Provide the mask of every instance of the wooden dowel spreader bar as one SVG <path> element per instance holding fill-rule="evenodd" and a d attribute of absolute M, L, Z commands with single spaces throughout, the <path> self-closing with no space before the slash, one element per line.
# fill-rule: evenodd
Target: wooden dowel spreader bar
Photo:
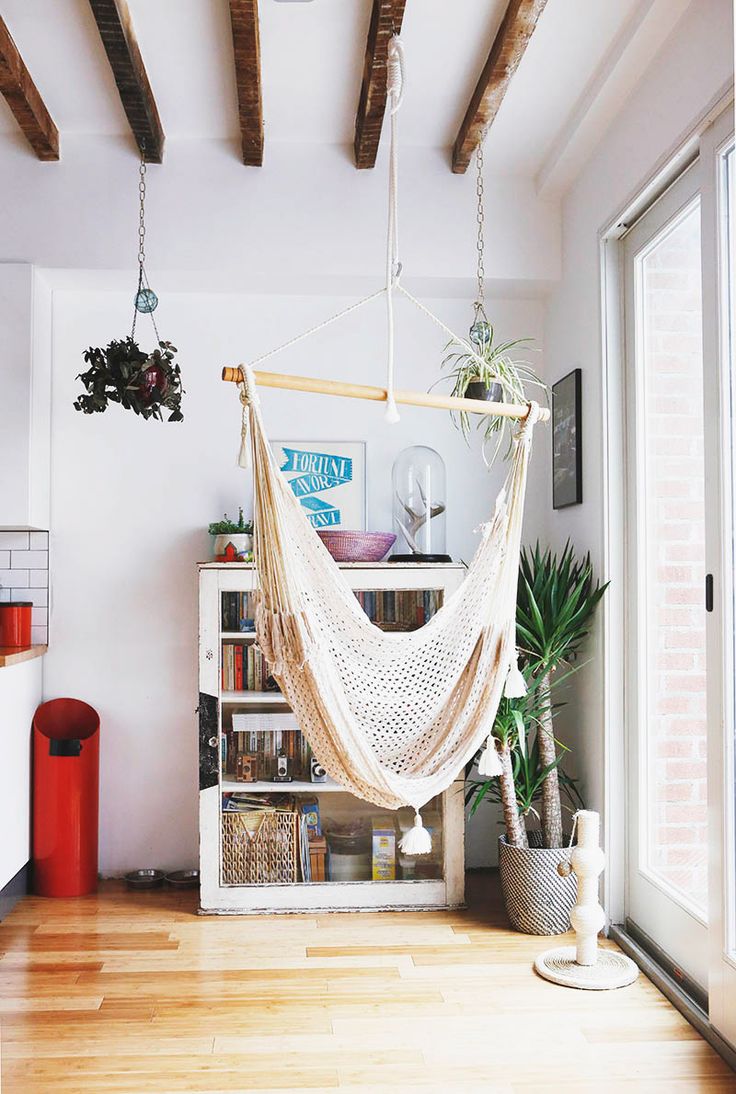
<path fill-rule="evenodd" d="M 258 386 L 381 402 L 387 402 L 387 392 L 385 388 L 310 377 L 255 370 L 254 374 Z M 396 389 L 394 393 L 395 403 L 400 404 L 523 420 L 530 410 L 527 404 L 510 404 Z M 227 382 L 242 383 L 244 378 L 241 367 L 225 367 L 222 371 L 222 380 Z M 549 420 L 549 409 L 540 407 L 539 421 Z"/>

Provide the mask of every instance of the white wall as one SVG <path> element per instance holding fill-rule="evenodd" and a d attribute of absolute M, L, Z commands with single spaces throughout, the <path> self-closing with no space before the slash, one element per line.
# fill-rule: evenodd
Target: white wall
<path fill-rule="evenodd" d="M 249 511 L 250 480 L 236 465 L 241 415 L 235 387 L 220 382 L 220 366 L 249 358 L 345 306 L 346 298 L 166 293 L 157 314 L 160 333 L 179 347 L 186 391 L 184 424 L 145 423 L 112 407 L 105 415 L 83 416 L 72 409 L 83 348 L 127 331 L 131 293 L 85 291 L 55 290 L 53 300 L 52 466 L 53 638 L 45 667 L 45 696 L 75 695 L 91 703 L 101 714 L 101 868 L 108 873 L 145 865 L 184 866 L 196 861 L 197 758 L 196 561 L 208 557 L 207 523 L 242 502 Z M 448 474 L 448 547 L 454 557 L 469 558 L 476 541 L 472 529 L 488 516 L 499 479 L 487 473 L 475 445 L 471 452 L 445 414 L 402 408 L 401 423 L 388 427 L 379 406 L 264 390 L 261 400 L 272 439 L 364 439 L 367 443 L 368 519 L 370 528 L 391 528 L 391 465 L 396 454 L 408 444 L 429 443 L 444 456 Z M 384 373 L 384 309 L 380 300 L 333 329 L 295 348 L 277 360 L 283 369 L 380 384 Z M 403 386 L 425 389 L 436 376 L 445 336 L 407 303 L 398 304 L 397 380 Z M 541 347 L 543 305 L 537 300 L 498 300 L 488 305 L 502 338 L 530 334 Z M 431 300 L 429 305 L 459 330 L 466 329 L 471 309 L 466 300 Z M 528 535 L 541 520 L 546 481 L 535 474 L 530 489 Z M 474 837 L 475 863 L 486 860 L 496 835 L 489 816 L 483 819 L 487 834 Z M 144 345 L 152 337 L 142 323 Z"/>
<path fill-rule="evenodd" d="M 2 335 L 2 351 L 0 355 L 0 525 L 27 524 L 29 520 L 30 477 L 31 369 L 33 271 L 31 265 L 11 263 L 0 264 L 0 331 Z"/>
<path fill-rule="evenodd" d="M 602 141 L 597 152 L 563 202 L 563 277 L 549 301 L 545 325 L 546 372 L 552 383 L 573 368 L 582 368 L 583 410 L 583 505 L 547 514 L 546 527 L 552 542 L 561 545 L 569 536 L 581 553 L 590 550 L 597 575 L 602 574 L 604 560 L 602 370 L 600 233 L 643 187 L 663 158 L 674 151 L 709 104 L 733 78 L 733 10 L 730 0 L 700 0 L 691 6 Z M 590 651 L 595 661 L 582 670 L 574 685 L 575 707 L 569 711 L 570 735 L 589 807 L 602 810 L 604 774 L 602 620 L 600 613 Z M 619 476 L 623 469 L 612 466 L 610 473 Z"/>

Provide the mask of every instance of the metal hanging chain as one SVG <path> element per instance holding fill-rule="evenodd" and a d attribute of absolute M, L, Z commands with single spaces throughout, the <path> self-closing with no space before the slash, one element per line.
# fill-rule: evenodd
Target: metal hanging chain
<path fill-rule="evenodd" d="M 145 291 L 152 295 L 155 301 L 154 309 L 158 302 L 150 286 L 145 269 L 145 236 L 146 232 L 145 219 L 146 177 L 147 166 L 145 158 L 145 140 L 141 145 L 141 158 L 139 166 L 139 180 L 138 184 L 139 200 L 138 249 L 138 264 L 139 268 L 138 283 L 134 303 L 133 320 L 131 334 L 131 339 L 135 338 L 136 323 L 139 310 L 138 304 L 142 293 Z M 157 345 L 161 341 L 152 309 L 147 309 L 155 332 Z"/>
<path fill-rule="evenodd" d="M 484 300 L 484 278 L 485 274 L 484 263 L 484 177 L 483 173 L 484 163 L 483 144 L 486 133 L 483 133 L 476 149 L 476 167 L 477 171 L 476 182 L 477 208 L 476 216 L 477 226 L 477 238 L 476 242 L 477 256 L 477 302 L 482 308 Z"/>

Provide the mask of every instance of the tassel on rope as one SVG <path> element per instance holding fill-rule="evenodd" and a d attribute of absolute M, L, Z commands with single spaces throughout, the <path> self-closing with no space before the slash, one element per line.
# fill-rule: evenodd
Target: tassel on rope
<path fill-rule="evenodd" d="M 240 383 L 240 399 L 242 407 L 241 434 L 241 441 L 238 459 L 238 464 L 241 468 L 248 469 L 250 466 L 250 447 L 248 443 L 248 398 L 245 383 Z"/>
<path fill-rule="evenodd" d="M 422 819 L 418 809 L 415 813 L 415 819 L 413 827 L 403 836 L 399 844 L 400 850 L 407 855 L 416 855 L 427 854 L 431 852 L 432 846 L 431 836 L 428 830 L 424 828 Z"/>
<path fill-rule="evenodd" d="M 518 664 L 518 650 L 515 650 L 510 663 L 504 689 L 504 697 L 509 699 L 518 698 L 522 698 L 527 692 L 527 686 Z"/>
<path fill-rule="evenodd" d="M 502 765 L 496 747 L 495 740 L 491 734 L 489 734 L 485 747 L 478 764 L 478 773 L 487 778 L 492 778 L 502 774 Z"/>

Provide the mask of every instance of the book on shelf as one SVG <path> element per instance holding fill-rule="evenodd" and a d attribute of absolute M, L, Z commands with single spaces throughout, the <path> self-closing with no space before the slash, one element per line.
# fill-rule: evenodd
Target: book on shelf
<path fill-rule="evenodd" d="M 441 605 L 443 594 L 441 590 L 428 589 L 424 590 L 410 589 L 406 590 L 358 590 L 355 595 L 369 619 L 377 625 L 391 630 L 410 631 L 423 626 L 437 611 Z"/>
<path fill-rule="evenodd" d="M 234 713 L 231 720 L 232 725 L 222 727 L 225 738 L 222 749 L 224 760 L 222 771 L 223 777 L 242 782 L 256 782 L 277 781 L 277 776 L 285 776 L 292 782 L 307 782 L 311 781 L 311 764 L 312 752 L 293 714 L 256 714 Z"/>
<path fill-rule="evenodd" d="M 222 690 L 226 692 L 231 691 L 280 692 L 278 685 L 272 676 L 266 659 L 258 647 L 252 643 L 247 645 L 236 641 L 227 641 L 222 643 L 222 662 L 221 666 Z"/>
<path fill-rule="evenodd" d="M 252 591 L 248 592 L 237 591 L 233 592 L 221 592 L 221 629 L 225 632 L 238 632 L 246 634 L 255 632 L 256 593 Z"/>

